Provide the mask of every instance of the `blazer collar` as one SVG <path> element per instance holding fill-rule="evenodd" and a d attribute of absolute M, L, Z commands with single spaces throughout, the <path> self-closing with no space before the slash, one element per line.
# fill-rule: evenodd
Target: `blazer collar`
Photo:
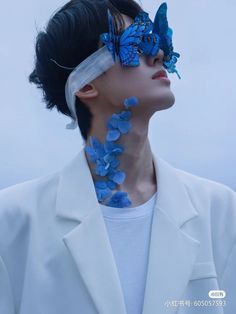
<path fill-rule="evenodd" d="M 56 206 L 56 215 L 61 218 L 77 221 L 76 226 L 69 232 L 64 235 L 63 240 L 83 279 L 86 286 L 99 313 L 108 314 L 126 314 L 125 304 L 114 258 L 105 225 L 96 195 L 92 178 L 83 149 L 61 172 L 58 186 Z M 181 228 L 185 223 L 198 216 L 185 187 L 176 169 L 156 154 L 153 157 L 155 169 L 157 176 L 157 191 L 158 195 L 153 217 L 149 256 L 149 261 L 143 310 L 143 314 L 155 313 L 173 313 L 173 309 L 167 307 L 165 302 L 169 300 L 176 300 L 180 298 L 191 274 L 200 242 L 184 232 Z"/>
<path fill-rule="evenodd" d="M 60 173 L 59 183 L 58 188 L 56 206 L 57 215 L 65 218 L 79 221 L 83 221 L 83 218 L 89 215 L 93 210 L 100 210 L 99 204 L 97 200 L 96 194 L 92 178 L 85 154 L 83 149 L 73 158 L 73 160 L 65 166 Z M 191 218 L 198 215 L 198 214 L 193 205 L 185 187 L 177 174 L 178 170 L 172 166 L 158 155 L 153 153 L 153 160 L 157 178 L 158 202 L 157 207 L 169 217 L 178 228 Z"/>

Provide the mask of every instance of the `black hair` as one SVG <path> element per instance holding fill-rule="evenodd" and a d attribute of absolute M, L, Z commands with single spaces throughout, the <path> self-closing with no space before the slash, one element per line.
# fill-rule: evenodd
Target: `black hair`
<path fill-rule="evenodd" d="M 36 84 L 37 88 L 42 89 L 43 95 L 43 100 L 46 104 L 46 109 L 53 109 L 55 106 L 59 112 L 72 117 L 66 102 L 64 90 L 66 81 L 71 71 L 63 69 L 54 64 L 50 59 L 54 59 L 60 64 L 69 67 L 75 67 L 90 55 L 98 49 L 99 41 L 99 36 L 101 33 L 108 32 L 107 11 L 108 8 L 115 19 L 116 30 L 122 30 L 124 23 L 121 13 L 133 18 L 143 9 L 133 0 L 73 0 L 67 3 L 58 10 L 54 14 L 50 19 L 44 31 L 41 31 L 37 34 L 35 46 L 35 57 L 34 68 L 32 72 L 29 76 L 29 82 Z M 82 102 L 77 96 L 76 98 L 76 113 L 80 130 L 82 136 L 86 141 L 91 125 L 92 115 L 87 105 Z"/>

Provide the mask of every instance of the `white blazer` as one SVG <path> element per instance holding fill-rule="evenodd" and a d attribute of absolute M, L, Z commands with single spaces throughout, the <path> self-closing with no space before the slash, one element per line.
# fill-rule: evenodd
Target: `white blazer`
<path fill-rule="evenodd" d="M 102 214 L 96 196 L 92 179 L 83 149 L 65 168 L 58 172 L 13 186 L 0 192 L 0 314 L 126 314 L 124 300 L 116 266 Z M 236 314 L 236 193 L 227 186 L 189 173 L 175 168 L 158 156 L 153 155 L 157 175 L 158 195 L 153 217 L 148 270 L 144 301 L 143 314 L 168 314 L 172 313 L 185 314 Z M 225 290 L 227 296 L 223 299 L 211 299 L 208 295 L 209 290 Z"/>

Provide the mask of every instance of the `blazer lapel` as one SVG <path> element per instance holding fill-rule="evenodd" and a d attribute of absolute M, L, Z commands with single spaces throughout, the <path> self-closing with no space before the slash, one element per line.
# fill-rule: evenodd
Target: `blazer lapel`
<path fill-rule="evenodd" d="M 198 212 L 194 208 L 183 184 L 177 176 L 175 168 L 170 165 L 158 156 L 153 156 L 158 184 L 157 190 L 158 196 L 153 218 L 150 246 L 149 261 L 143 310 L 143 314 L 159 313 L 166 314 L 173 313 L 178 310 L 168 303 L 176 300 L 180 301 L 189 279 L 197 256 L 200 242 L 184 232 L 181 228 L 185 223 L 198 216 Z"/>
<path fill-rule="evenodd" d="M 126 314 L 124 299 L 114 258 L 105 225 L 96 195 L 93 182 L 83 149 L 61 172 L 58 189 L 56 207 L 56 215 L 63 219 L 76 221 L 76 226 L 63 236 L 63 240 L 82 277 L 84 282 L 98 312 L 102 314 Z M 184 232 L 181 227 L 190 220 L 198 216 L 197 212 L 194 208 L 183 184 L 177 176 L 175 169 L 157 155 L 153 157 L 157 180 L 158 195 L 153 217 L 149 257 L 149 261 L 143 309 L 143 314 L 164 313 L 173 313 L 173 307 L 168 307 L 166 302 L 173 300 L 180 300 L 191 274 L 198 251 L 200 242 Z"/>
<path fill-rule="evenodd" d="M 124 314 L 126 313 L 124 300 L 116 266 L 105 225 L 96 195 L 93 182 L 84 152 L 83 150 L 61 173 L 58 190 L 56 206 L 57 216 L 61 218 L 73 220 L 77 222 L 76 226 L 69 232 L 63 236 L 63 240 L 71 256 L 74 261 L 88 291 L 93 301 L 98 313 L 109 314 Z"/>

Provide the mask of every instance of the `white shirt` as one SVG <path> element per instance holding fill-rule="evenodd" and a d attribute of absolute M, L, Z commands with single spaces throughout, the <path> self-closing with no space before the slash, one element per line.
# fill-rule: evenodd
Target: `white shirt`
<path fill-rule="evenodd" d="M 127 314 L 141 314 L 142 312 L 145 288 L 148 264 L 148 260 L 149 248 L 153 211 L 155 205 L 157 193 L 155 193 L 148 201 L 141 205 L 131 208 L 118 208 L 101 205 L 102 212 L 107 229 L 120 280 L 126 306 Z"/>

